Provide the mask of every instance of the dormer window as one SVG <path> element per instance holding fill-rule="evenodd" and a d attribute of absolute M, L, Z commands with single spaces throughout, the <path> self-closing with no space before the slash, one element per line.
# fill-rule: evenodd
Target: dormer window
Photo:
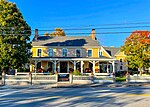
<path fill-rule="evenodd" d="M 76 49 L 76 57 L 81 57 L 81 50 L 80 49 Z"/>
<path fill-rule="evenodd" d="M 42 55 L 42 49 L 37 49 L 37 56 L 41 57 Z"/>
<path fill-rule="evenodd" d="M 50 48 L 49 51 L 49 57 L 53 57 L 53 49 Z"/>
<path fill-rule="evenodd" d="M 88 57 L 92 57 L 92 50 L 88 50 Z"/>
<path fill-rule="evenodd" d="M 62 57 L 67 57 L 67 49 L 62 49 Z"/>

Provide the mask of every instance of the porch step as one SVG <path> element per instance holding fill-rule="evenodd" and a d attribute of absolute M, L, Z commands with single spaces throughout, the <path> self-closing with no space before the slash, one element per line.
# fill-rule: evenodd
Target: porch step
<path fill-rule="evenodd" d="M 68 81 L 60 81 L 56 83 L 60 84 L 67 84 L 71 82 Z"/>

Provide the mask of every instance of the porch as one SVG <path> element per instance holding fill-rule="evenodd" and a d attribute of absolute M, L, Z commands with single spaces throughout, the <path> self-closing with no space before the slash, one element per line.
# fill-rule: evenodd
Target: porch
<path fill-rule="evenodd" d="M 115 73 L 115 59 L 109 58 L 103 57 L 105 58 L 68 58 L 68 57 L 66 58 L 62 57 L 64 58 L 58 57 L 60 58 L 49 58 L 45 57 L 47 58 L 32 58 L 30 67 L 30 71 L 32 72 L 39 73 L 44 72 L 48 72 L 53 73 L 58 72 L 59 74 L 64 73 L 69 74 L 69 73 L 74 71 L 77 70 L 82 74 L 86 74 L 103 75 L 107 75 L 113 73 Z"/>

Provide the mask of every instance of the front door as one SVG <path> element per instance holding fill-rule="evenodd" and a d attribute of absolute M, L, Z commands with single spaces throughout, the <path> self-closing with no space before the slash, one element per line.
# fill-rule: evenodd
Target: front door
<path fill-rule="evenodd" d="M 67 73 L 67 62 L 60 62 L 60 73 Z"/>

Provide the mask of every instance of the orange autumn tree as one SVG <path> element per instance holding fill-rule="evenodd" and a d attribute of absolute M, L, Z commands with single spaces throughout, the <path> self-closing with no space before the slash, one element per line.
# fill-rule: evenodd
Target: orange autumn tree
<path fill-rule="evenodd" d="M 126 55 L 126 59 L 128 63 L 127 65 L 128 67 L 134 69 L 132 68 L 136 68 L 140 70 L 140 74 L 142 74 L 142 68 L 146 68 L 150 67 L 150 32 L 148 31 L 135 31 L 127 38 L 126 39 L 124 44 L 125 45 L 121 47 L 121 51 L 124 51 Z"/>
<path fill-rule="evenodd" d="M 51 33 L 46 32 L 44 35 L 45 36 L 66 36 L 66 35 L 63 29 L 59 28 L 55 28 L 55 31 Z"/>

